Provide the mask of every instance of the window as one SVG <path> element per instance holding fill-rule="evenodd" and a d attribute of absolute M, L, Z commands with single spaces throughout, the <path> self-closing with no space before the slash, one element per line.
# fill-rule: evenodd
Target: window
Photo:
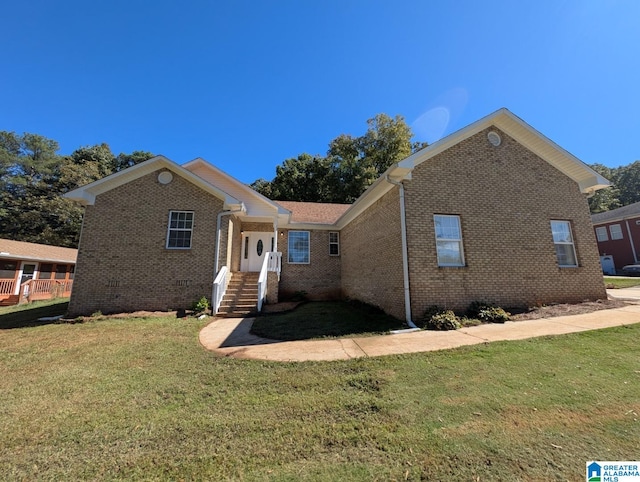
<path fill-rule="evenodd" d="M 339 233 L 337 232 L 329 232 L 329 254 L 332 256 L 337 256 L 340 254 L 339 247 Z"/>
<path fill-rule="evenodd" d="M 17 269 L 17 263 L 9 261 L 2 261 L 0 264 L 0 279 L 15 279 L 15 273 Z"/>
<path fill-rule="evenodd" d="M 614 224 L 609 226 L 610 236 L 611 234 L 611 240 L 616 240 L 623 239 L 623 235 L 622 231 L 621 226 L 620 224 Z"/>
<path fill-rule="evenodd" d="M 53 270 L 53 264 L 41 264 L 40 269 L 40 271 L 38 275 L 38 279 L 51 279 Z"/>
<path fill-rule="evenodd" d="M 67 266 L 65 265 L 58 265 L 56 266 L 55 275 L 55 279 L 62 280 L 66 278 Z"/>
<path fill-rule="evenodd" d="M 289 231 L 288 238 L 288 262 L 296 264 L 308 264 L 310 261 L 310 254 L 309 231 Z"/>
<path fill-rule="evenodd" d="M 556 253 L 558 265 L 562 267 L 577 267 L 577 261 L 570 223 L 569 221 L 563 221 L 551 220 L 551 227 Z"/>
<path fill-rule="evenodd" d="M 608 236 L 606 227 L 602 226 L 596 228 L 596 234 L 598 242 L 601 242 L 608 241 Z"/>
<path fill-rule="evenodd" d="M 459 216 L 455 215 L 434 215 L 437 256 L 438 260 L 438 266 L 464 266 L 464 260 L 460 222 Z"/>
<path fill-rule="evenodd" d="M 194 213 L 187 211 L 170 211 L 168 232 L 167 241 L 167 248 L 172 249 L 191 249 Z"/>

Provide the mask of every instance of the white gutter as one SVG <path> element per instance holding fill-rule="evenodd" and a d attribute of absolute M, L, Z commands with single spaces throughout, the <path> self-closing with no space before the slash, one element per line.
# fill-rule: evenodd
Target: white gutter
<path fill-rule="evenodd" d="M 242 202 L 241 208 L 231 211 L 225 211 L 221 212 L 217 215 L 216 236 L 216 243 L 215 247 L 216 251 L 215 255 L 214 276 L 217 276 L 219 265 L 219 258 L 220 238 L 221 220 L 222 216 L 230 215 L 243 212 L 246 212 L 246 208 Z"/>
<path fill-rule="evenodd" d="M 399 187 L 400 204 L 401 226 L 403 265 L 404 295 L 406 320 L 406 322 L 410 328 L 417 328 L 417 326 L 413 323 L 411 313 L 411 304 L 409 278 L 408 259 L 408 251 L 406 231 L 405 198 L 404 187 L 402 182 L 393 181 L 388 175 L 384 178 L 388 182 Z"/>
<path fill-rule="evenodd" d="M 628 220 L 629 219 L 625 220 L 626 225 L 630 244 L 635 264 L 636 263 L 638 263 L 638 260 L 632 236 Z"/>

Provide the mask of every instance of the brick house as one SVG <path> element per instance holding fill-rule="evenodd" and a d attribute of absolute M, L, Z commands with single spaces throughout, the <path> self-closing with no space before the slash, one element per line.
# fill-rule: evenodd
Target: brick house
<path fill-rule="evenodd" d="M 626 265 L 638 264 L 640 253 L 640 201 L 623 207 L 592 215 L 592 219 L 603 270 L 607 274 L 615 274 Z"/>
<path fill-rule="evenodd" d="M 186 307 L 202 295 L 211 296 L 214 305 L 230 311 L 259 306 L 303 290 L 312 299 L 348 297 L 377 305 L 389 313 L 410 322 L 433 303 L 461 311 L 475 300 L 485 300 L 505 307 L 606 298 L 586 197 L 609 182 L 504 108 L 499 110 L 391 166 L 353 205 L 271 201 L 200 158 L 180 166 L 160 156 L 66 194 L 86 206 L 70 314 L 139 310 L 163 310 Z"/>
<path fill-rule="evenodd" d="M 72 290 L 77 253 L 76 249 L 3 239 L 0 239 L 0 306 L 14 305 L 23 302 L 63 297 L 69 297 Z"/>

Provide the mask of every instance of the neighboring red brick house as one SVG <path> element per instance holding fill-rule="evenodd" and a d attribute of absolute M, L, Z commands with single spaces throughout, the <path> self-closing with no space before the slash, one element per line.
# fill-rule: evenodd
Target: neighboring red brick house
<path fill-rule="evenodd" d="M 70 305 L 70 315 L 103 312 L 184 308 L 204 294 L 228 312 L 255 309 L 257 305 L 303 291 L 312 299 L 346 297 L 371 303 L 410 322 L 433 303 L 460 310 L 476 299 L 508 307 L 557 302 L 575 302 L 606 297 L 586 197 L 609 182 L 507 110 L 503 108 L 391 166 L 352 206 L 271 201 L 200 158 L 180 166 L 160 156 L 68 193 L 67 197 L 81 201 L 86 207 L 74 293 Z"/>
<path fill-rule="evenodd" d="M 14 305 L 24 301 L 31 301 L 61 297 L 69 297 L 72 289 L 77 252 L 75 249 L 38 244 L 4 239 L 0 239 L 0 306 Z"/>
<path fill-rule="evenodd" d="M 607 274 L 614 274 L 626 265 L 633 264 L 638 264 L 640 253 L 640 201 L 620 208 L 592 215 L 592 221 L 596 236 L 598 248 L 601 258 L 603 271 Z"/>

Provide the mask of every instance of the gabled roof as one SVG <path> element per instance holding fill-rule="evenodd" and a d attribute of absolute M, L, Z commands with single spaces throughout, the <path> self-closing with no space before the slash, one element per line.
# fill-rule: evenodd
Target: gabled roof
<path fill-rule="evenodd" d="M 5 259 L 24 260 L 28 260 L 48 262 L 56 262 L 70 264 L 75 264 L 77 256 L 77 249 L 53 246 L 5 239 L 0 239 L 0 258 Z"/>
<path fill-rule="evenodd" d="M 640 201 L 632 204 L 608 211 L 597 213 L 592 215 L 592 224 L 600 224 L 632 218 L 636 218 L 640 217 Z"/>
<path fill-rule="evenodd" d="M 352 205 L 348 204 L 324 203 L 285 201 L 276 201 L 276 203 L 291 212 L 290 223 L 321 224 L 334 224 L 344 213 Z"/>
<path fill-rule="evenodd" d="M 246 215 L 250 217 L 273 216 L 276 214 L 287 215 L 290 213 L 274 202 L 267 198 L 242 182 L 201 158 L 197 158 L 182 165 L 183 168 L 193 173 L 210 184 L 217 186 L 236 198 L 242 201 L 246 207 Z"/>
<path fill-rule="evenodd" d="M 549 139 L 505 108 L 501 108 L 493 113 L 451 134 L 406 158 L 394 164 L 357 199 L 349 210 L 338 221 L 339 227 L 343 227 L 365 209 L 391 189 L 393 185 L 390 181 L 410 180 L 413 169 L 449 148 L 490 127 L 495 126 L 577 183 L 584 194 L 591 194 L 598 190 L 610 186 L 609 181 L 564 149 Z"/>
<path fill-rule="evenodd" d="M 104 178 L 66 193 L 64 197 L 78 201 L 84 205 L 90 205 L 94 204 L 96 196 L 163 168 L 168 170 L 224 201 L 225 208 L 229 209 L 234 206 L 240 207 L 241 203 L 239 200 L 206 181 L 163 156 L 158 156 L 141 163 L 110 175 Z"/>

